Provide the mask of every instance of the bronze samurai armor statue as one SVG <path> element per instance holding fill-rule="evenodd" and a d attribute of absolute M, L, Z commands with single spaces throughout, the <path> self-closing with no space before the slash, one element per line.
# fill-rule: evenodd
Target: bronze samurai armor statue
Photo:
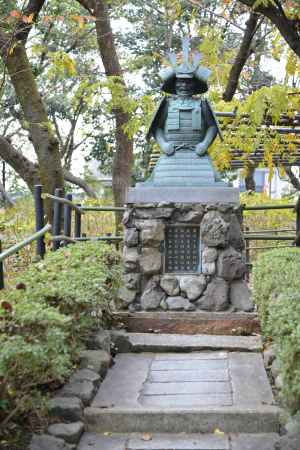
<path fill-rule="evenodd" d="M 204 186 L 223 185 L 207 153 L 208 149 L 218 135 L 223 139 L 218 122 L 208 100 L 199 98 L 198 94 L 203 94 L 209 90 L 207 81 L 211 71 L 199 65 L 201 58 L 199 53 L 193 53 L 193 62 L 189 62 L 189 39 L 185 37 L 182 41 L 183 51 L 183 62 L 178 66 L 176 60 L 176 56 L 173 52 L 169 56 L 172 68 L 164 69 L 159 73 L 163 81 L 162 91 L 170 95 L 163 97 L 155 113 L 147 134 L 147 139 L 154 138 L 159 145 L 163 153 L 158 161 L 150 179 L 139 186 Z"/>

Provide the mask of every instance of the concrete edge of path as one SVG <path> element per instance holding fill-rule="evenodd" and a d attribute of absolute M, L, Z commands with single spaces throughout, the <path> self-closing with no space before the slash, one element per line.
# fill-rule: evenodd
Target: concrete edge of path
<path fill-rule="evenodd" d="M 203 408 L 189 409 L 172 409 L 164 410 L 160 408 L 143 410 L 115 408 L 107 408 L 103 409 L 90 407 L 85 409 L 84 413 L 87 430 L 100 433 L 106 432 L 123 433 L 142 432 L 165 433 L 177 432 L 196 433 L 212 433 L 217 428 L 226 433 L 278 433 L 279 429 L 279 419 L 280 409 L 275 406 L 262 406 L 253 409 L 242 407 Z"/>
<path fill-rule="evenodd" d="M 112 339 L 119 353 L 130 352 L 184 352 L 225 350 L 229 351 L 248 352 L 261 352 L 263 349 L 262 341 L 260 336 L 230 336 L 208 335 L 188 335 L 136 333 L 129 333 L 122 331 L 112 331 L 111 334 Z"/>

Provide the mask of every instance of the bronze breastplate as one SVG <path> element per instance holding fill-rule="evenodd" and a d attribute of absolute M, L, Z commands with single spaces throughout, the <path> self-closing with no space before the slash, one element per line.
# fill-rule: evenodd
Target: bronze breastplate
<path fill-rule="evenodd" d="M 201 103 L 193 99 L 189 99 L 183 100 L 177 99 L 172 101 L 171 101 L 168 109 L 168 113 L 165 125 L 165 135 L 167 140 L 179 145 L 186 142 L 187 143 L 196 144 L 202 140 L 204 132 L 203 121 L 201 107 Z"/>

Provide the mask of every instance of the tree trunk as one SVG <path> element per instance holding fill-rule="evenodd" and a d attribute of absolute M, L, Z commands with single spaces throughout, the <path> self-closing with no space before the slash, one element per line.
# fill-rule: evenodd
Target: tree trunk
<path fill-rule="evenodd" d="M 15 203 L 8 193 L 6 191 L 2 183 L 0 181 L 0 193 L 2 198 L 5 205 L 9 207 L 13 207 L 15 204 Z"/>
<path fill-rule="evenodd" d="M 300 19 L 290 19 L 286 16 L 282 7 L 279 1 L 276 1 L 276 6 L 270 1 L 266 7 L 262 4 L 255 8 L 255 12 L 260 13 L 269 19 L 277 28 L 291 49 L 300 57 Z M 256 0 L 239 0 L 239 2 L 251 8 L 254 6 Z"/>
<path fill-rule="evenodd" d="M 253 161 L 249 161 L 247 164 L 246 169 L 247 170 L 245 178 L 245 187 L 247 191 L 251 191 L 255 192 L 256 188 L 255 180 L 254 177 L 256 166 L 254 162 Z"/>
<path fill-rule="evenodd" d="M 231 68 L 227 85 L 225 91 L 223 95 L 223 100 L 227 102 L 231 101 L 234 96 L 236 91 L 238 87 L 239 79 L 242 71 L 251 53 L 251 46 L 257 27 L 259 16 L 257 13 L 251 12 L 248 20 L 246 24 L 246 28 L 241 45 L 235 60 Z"/>
<path fill-rule="evenodd" d="M 120 99 L 120 107 L 113 110 L 115 118 L 116 130 L 115 134 L 116 138 L 116 150 L 114 155 L 112 173 L 112 178 L 114 201 L 116 206 L 124 206 L 127 191 L 131 184 L 131 175 L 133 163 L 133 140 L 129 138 L 124 129 L 130 118 L 129 114 L 121 108 L 121 103 L 122 99 Z M 119 82 L 123 88 L 124 96 L 128 95 L 113 36 L 109 15 L 108 6 L 105 0 L 77 0 L 80 4 L 96 17 L 96 28 L 98 47 L 107 77 L 117 77 Z M 117 226 L 120 223 L 121 217 L 118 213 L 117 218 Z"/>
<path fill-rule="evenodd" d="M 18 44 L 14 49 L 12 53 L 3 58 L 14 87 L 28 125 L 32 142 L 38 159 L 41 182 L 46 192 L 53 194 L 56 188 L 64 188 L 64 183 L 58 142 L 54 134 L 51 129 L 51 123 L 49 122 L 47 114 L 40 95 L 37 89 L 36 83 L 23 44 Z"/>
<path fill-rule="evenodd" d="M 128 113 L 124 111 L 120 105 L 120 108 L 115 108 L 114 111 L 116 126 L 116 150 L 113 161 L 113 168 L 112 172 L 113 182 L 113 193 L 116 206 L 124 206 L 127 191 L 131 184 L 131 173 L 133 162 L 133 142 L 123 130 L 130 118 Z M 114 41 L 107 4 L 104 0 L 95 0 L 95 8 L 97 40 L 101 56 L 105 71 L 107 77 L 118 77 L 119 83 L 124 87 L 124 96 L 128 95 L 116 48 Z"/>

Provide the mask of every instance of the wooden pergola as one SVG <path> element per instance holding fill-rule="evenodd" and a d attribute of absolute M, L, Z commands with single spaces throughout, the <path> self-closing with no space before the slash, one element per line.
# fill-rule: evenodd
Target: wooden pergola
<path fill-rule="evenodd" d="M 261 126 L 257 127 L 257 132 L 267 130 L 270 135 L 290 136 L 289 143 L 282 141 L 280 154 L 274 153 L 272 156 L 274 166 L 300 166 L 300 113 L 295 111 L 292 118 L 286 114 L 281 114 L 279 121 L 275 124 L 270 116 L 266 115 Z M 263 164 L 265 159 L 265 152 L 263 146 L 259 146 L 256 150 L 246 154 L 240 149 L 234 148 L 229 150 L 231 155 L 230 170 L 243 168 L 249 161 L 256 166 Z M 219 121 L 222 129 L 234 133 L 237 128 L 235 121 L 236 117 L 236 112 L 216 112 Z M 157 161 L 161 155 L 159 151 L 153 151 L 151 155 L 149 164 L 150 172 L 155 166 Z M 245 124 L 249 123 L 249 115 L 242 115 L 240 118 L 240 123 Z M 287 145 L 293 144 L 293 152 Z"/>

